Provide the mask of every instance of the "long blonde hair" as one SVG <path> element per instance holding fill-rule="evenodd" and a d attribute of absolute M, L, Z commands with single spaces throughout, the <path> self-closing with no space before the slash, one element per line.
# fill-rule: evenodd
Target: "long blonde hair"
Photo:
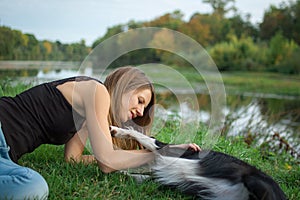
<path fill-rule="evenodd" d="M 108 75 L 105 80 L 104 83 L 110 95 L 111 101 L 110 109 L 108 119 L 110 125 L 121 127 L 129 126 L 147 135 L 150 135 L 150 131 L 154 114 L 155 94 L 153 85 L 147 77 L 142 71 L 137 68 L 129 66 L 125 66 L 127 67 L 122 67 L 115 70 Z M 122 109 L 122 99 L 124 94 L 131 91 L 136 90 L 142 90 L 144 89 L 150 89 L 152 94 L 150 102 L 148 106 L 144 109 L 144 113 L 142 117 L 137 117 L 125 123 L 121 121 L 120 112 Z M 142 148 L 140 144 L 134 140 L 113 138 L 113 142 L 117 147 L 128 150 L 133 149 Z"/>

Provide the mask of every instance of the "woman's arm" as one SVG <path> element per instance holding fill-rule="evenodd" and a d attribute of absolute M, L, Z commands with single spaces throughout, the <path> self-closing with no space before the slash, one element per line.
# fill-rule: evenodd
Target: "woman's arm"
<path fill-rule="evenodd" d="M 103 172 L 107 172 L 108 173 L 113 171 L 118 170 L 137 167 L 147 163 L 154 159 L 153 153 L 146 151 L 136 151 L 114 150 L 111 135 L 109 129 L 108 117 L 109 111 L 110 101 L 110 97 L 104 85 L 99 84 L 94 81 L 89 81 L 87 82 L 80 82 L 81 86 L 76 88 L 76 93 L 80 94 L 82 106 L 83 106 L 86 118 L 86 124 L 88 132 L 88 136 L 92 147 L 94 156 L 97 161 L 99 166 Z"/>
<path fill-rule="evenodd" d="M 82 162 L 86 164 L 95 163 L 96 161 L 95 157 L 92 155 L 82 155 L 83 153 L 88 135 L 87 129 L 85 125 L 84 127 L 75 134 L 65 145 L 64 153 L 65 159 L 68 162 Z M 134 153 L 146 153 L 150 151 L 146 150 L 132 150 L 129 152 Z M 106 172 L 108 170 L 114 170 L 106 168 Z"/>
<path fill-rule="evenodd" d="M 69 141 L 65 144 L 64 153 L 65 160 L 68 162 L 82 162 L 87 164 L 92 163 L 96 161 L 93 155 L 82 155 L 86 142 L 88 135 L 87 129 L 85 125 L 84 123 L 84 125 Z"/>

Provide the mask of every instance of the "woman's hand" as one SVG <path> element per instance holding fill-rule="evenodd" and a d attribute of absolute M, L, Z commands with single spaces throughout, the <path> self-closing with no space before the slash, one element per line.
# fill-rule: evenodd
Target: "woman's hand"
<path fill-rule="evenodd" d="M 188 143 L 190 144 L 182 144 L 174 145 L 170 145 L 171 147 L 175 147 L 185 149 L 191 149 L 195 151 L 201 151 L 201 149 L 197 144 L 193 143 Z"/>

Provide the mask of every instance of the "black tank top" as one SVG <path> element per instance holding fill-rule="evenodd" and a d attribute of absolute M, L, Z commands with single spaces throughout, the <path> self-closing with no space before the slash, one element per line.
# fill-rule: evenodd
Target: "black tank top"
<path fill-rule="evenodd" d="M 95 80 L 101 83 L 101 82 L 93 78 L 82 76 L 78 76 L 42 84 L 25 91 L 14 97 L 0 97 L 0 120 L 2 125 L 2 129 L 7 143 L 10 148 L 10 157 L 15 163 L 23 154 L 31 152 L 42 144 L 56 144 L 54 145 L 64 144 L 69 141 L 80 128 L 85 120 L 86 119 L 76 112 L 62 94 L 56 87 L 57 86 L 66 82 L 73 81 L 82 81 Z"/>

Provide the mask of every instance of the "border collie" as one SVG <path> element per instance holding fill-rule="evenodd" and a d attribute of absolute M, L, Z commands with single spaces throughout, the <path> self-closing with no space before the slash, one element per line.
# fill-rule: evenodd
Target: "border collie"
<path fill-rule="evenodd" d="M 269 176 L 247 163 L 229 155 L 223 153 L 210 150 L 194 151 L 190 149 L 184 149 L 172 147 L 172 145 L 166 144 L 132 129 L 122 129 L 117 127 L 111 126 L 111 133 L 113 137 L 124 138 L 132 138 L 136 140 L 147 149 L 154 152 L 156 156 L 155 163 L 152 167 L 154 177 L 160 184 L 181 190 L 182 192 L 204 200 L 285 200 L 286 198 L 284 193 L 276 182 Z"/>

